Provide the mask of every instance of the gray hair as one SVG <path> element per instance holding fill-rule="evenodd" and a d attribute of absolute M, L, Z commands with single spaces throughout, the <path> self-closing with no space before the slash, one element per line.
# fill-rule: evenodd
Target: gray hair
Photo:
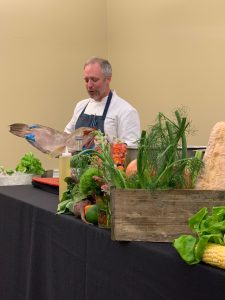
<path fill-rule="evenodd" d="M 108 60 L 97 57 L 93 57 L 91 58 L 85 62 L 84 67 L 84 68 L 88 65 L 98 63 L 100 66 L 105 77 L 108 78 L 112 76 L 112 69 L 111 65 Z"/>

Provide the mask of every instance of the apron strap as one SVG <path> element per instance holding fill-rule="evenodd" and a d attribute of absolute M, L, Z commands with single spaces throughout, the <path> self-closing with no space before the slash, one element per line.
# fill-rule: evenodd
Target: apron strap
<path fill-rule="evenodd" d="M 110 89 L 110 92 L 108 96 L 106 104 L 103 112 L 102 119 L 105 120 L 108 110 L 109 107 L 111 102 L 112 96 L 112 92 Z M 85 110 L 88 105 L 90 101 L 89 101 L 82 111 L 80 115 L 84 114 Z"/>
<path fill-rule="evenodd" d="M 112 92 L 110 89 L 110 92 L 108 96 L 106 104 L 104 110 L 102 117 L 103 120 L 105 120 L 108 110 L 109 107 L 111 102 L 112 96 Z"/>

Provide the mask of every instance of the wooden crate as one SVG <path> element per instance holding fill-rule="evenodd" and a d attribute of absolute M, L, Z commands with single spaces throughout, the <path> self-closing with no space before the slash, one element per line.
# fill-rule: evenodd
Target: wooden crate
<path fill-rule="evenodd" d="M 111 189 L 112 225 L 111 236 L 112 240 L 125 241 L 141 241 L 164 242 L 171 242 L 182 234 L 188 234 L 192 233 L 188 226 L 188 218 L 193 215 L 203 207 L 207 207 L 210 213 L 213 206 L 225 206 L 225 191 L 193 190 L 162 190 L 152 191 L 137 189 Z"/>

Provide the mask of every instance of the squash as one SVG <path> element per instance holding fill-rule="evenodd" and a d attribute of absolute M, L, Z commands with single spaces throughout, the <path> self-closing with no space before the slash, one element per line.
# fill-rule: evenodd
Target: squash
<path fill-rule="evenodd" d="M 196 182 L 195 189 L 212 190 L 225 190 L 225 122 L 221 121 L 216 123 L 211 131 L 208 143 L 203 159 L 204 165 L 198 177 Z"/>
<path fill-rule="evenodd" d="M 98 208 L 96 204 L 90 204 L 92 205 L 88 205 L 84 207 L 85 218 L 88 223 L 97 224 L 98 224 Z"/>
<path fill-rule="evenodd" d="M 125 172 L 127 177 L 129 177 L 133 175 L 137 172 L 137 159 L 132 160 L 128 165 L 127 164 L 126 170 Z"/>

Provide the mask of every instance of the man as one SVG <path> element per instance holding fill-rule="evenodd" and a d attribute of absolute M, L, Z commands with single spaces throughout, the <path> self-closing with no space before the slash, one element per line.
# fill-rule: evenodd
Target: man
<path fill-rule="evenodd" d="M 126 101 L 118 96 L 115 92 L 110 90 L 110 84 L 112 77 L 112 69 L 110 64 L 107 60 L 95 57 L 87 61 L 84 66 L 84 79 L 86 88 L 90 97 L 91 98 L 79 101 L 76 106 L 71 120 L 67 125 L 64 132 L 71 133 L 76 129 L 82 127 L 93 127 L 102 131 L 108 138 L 110 142 L 115 138 L 122 140 L 126 143 L 128 147 L 135 148 L 137 147 L 137 141 L 140 136 L 140 119 L 137 110 Z"/>

